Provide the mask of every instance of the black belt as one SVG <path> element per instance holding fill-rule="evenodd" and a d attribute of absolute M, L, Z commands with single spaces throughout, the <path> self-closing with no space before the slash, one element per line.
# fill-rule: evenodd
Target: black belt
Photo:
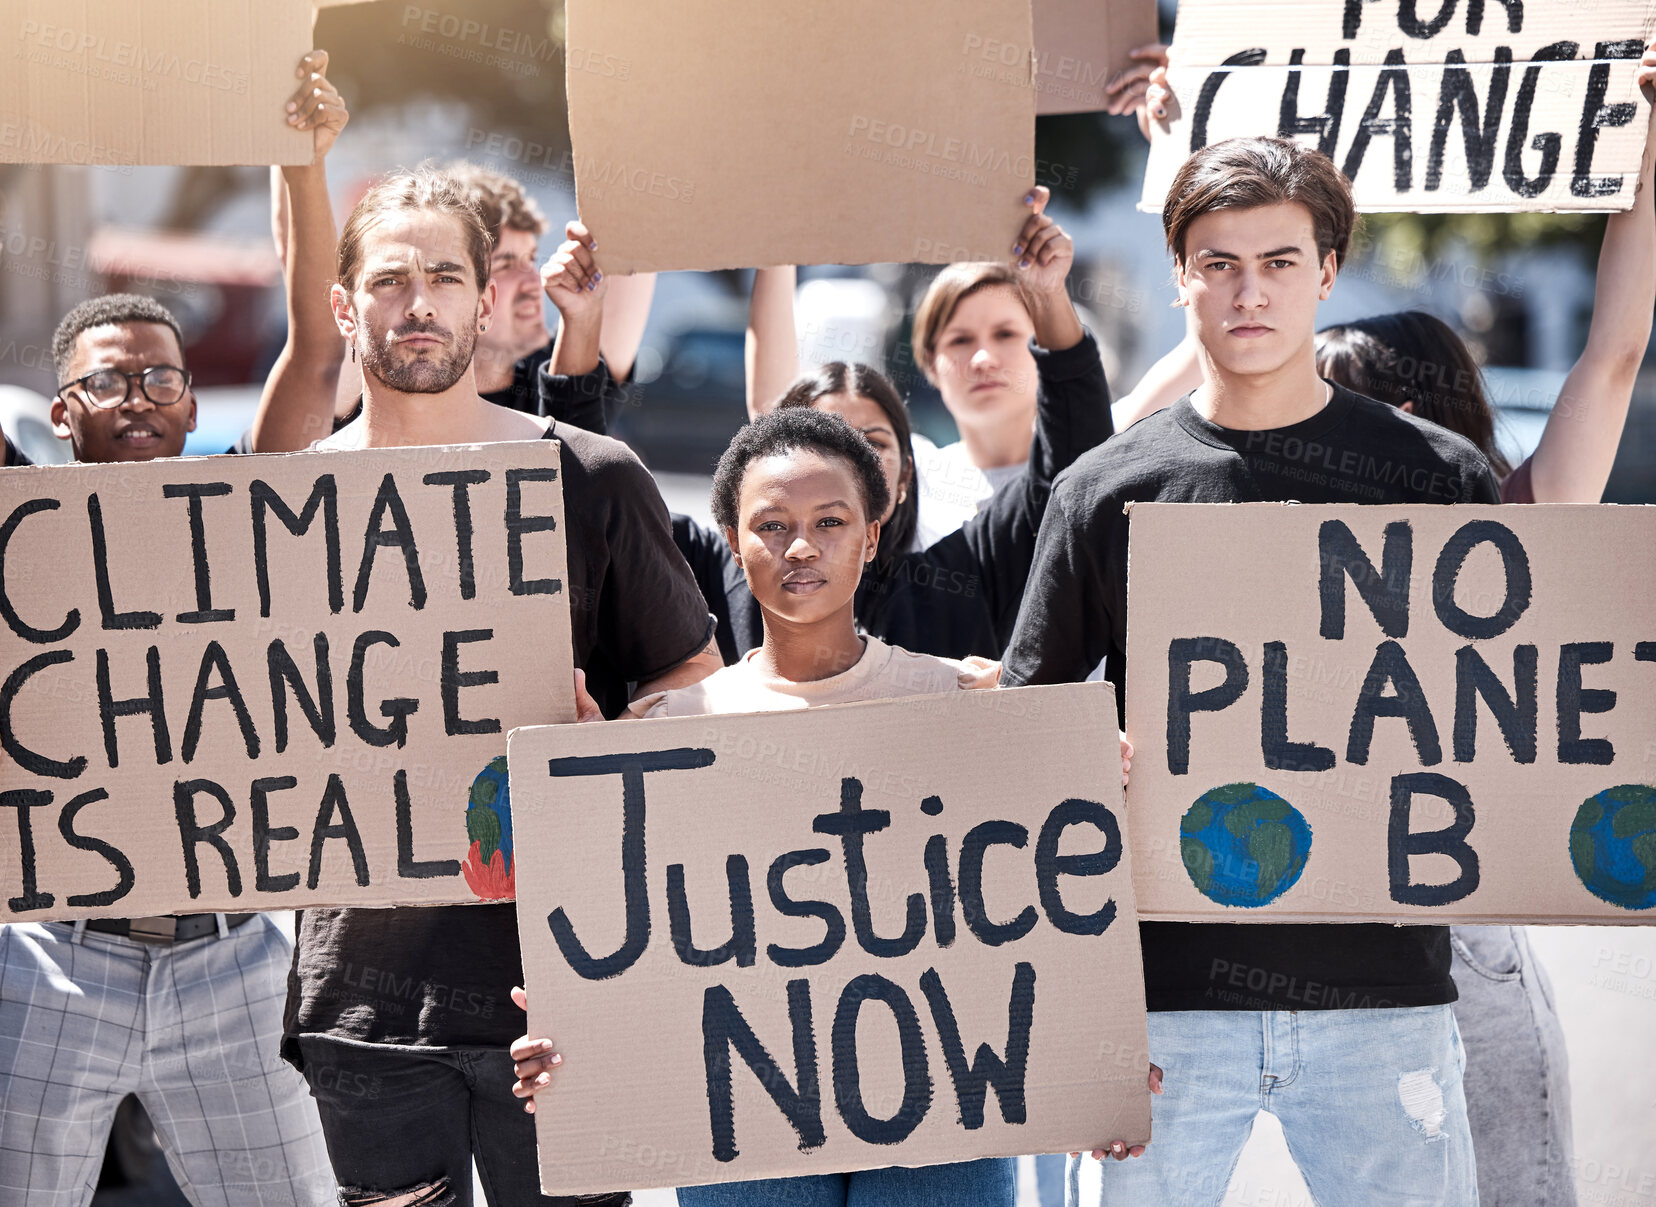
<path fill-rule="evenodd" d="M 216 915 L 209 913 L 135 919 L 90 919 L 85 926 L 87 930 L 127 937 L 136 941 L 166 945 L 194 940 L 218 933 Z M 251 920 L 256 915 L 249 913 L 225 914 L 227 926 L 233 930 Z"/>

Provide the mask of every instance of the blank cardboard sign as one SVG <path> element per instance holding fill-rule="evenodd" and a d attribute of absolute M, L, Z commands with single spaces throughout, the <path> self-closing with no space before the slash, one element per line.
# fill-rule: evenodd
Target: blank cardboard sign
<path fill-rule="evenodd" d="M 1028 0 L 964 0 L 946 5 L 896 5 L 874 0 L 827 5 L 786 0 L 570 0 L 567 9 L 569 115 L 579 213 L 595 235 L 599 267 L 614 272 L 824 263 L 917 262 L 1007 258 L 1027 211 L 1022 201 L 1035 180 L 1032 69 L 1027 52 L 1004 70 L 979 58 L 983 45 L 1031 46 Z"/>
<path fill-rule="evenodd" d="M 1155 0 L 1034 0 L 1033 9 L 1037 110 L 1041 115 L 1102 110 L 1106 106 L 1105 86 L 1131 64 L 1130 50 L 1157 42 L 1158 30 Z M 1007 48 L 976 45 L 978 59 L 1004 70 L 1009 65 Z"/>
<path fill-rule="evenodd" d="M 506 733 L 513 725 L 573 719 L 572 661 L 558 445 L 548 440 L 474 446 L 157 460 L 149 463 L 5 469 L 0 480 L 0 921 L 509 899 L 513 856 L 505 761 Z"/>
<path fill-rule="evenodd" d="M 781 713 L 676 718 L 521 729 L 510 735 L 510 762 L 520 849 L 535 851 L 536 872 L 519 883 L 518 913 L 532 1033 L 554 1036 L 564 1060 L 535 1112 L 543 1191 L 554 1194 L 696 1184 L 1085 1148 L 1150 1135 L 1144 1000 L 1111 687 L 1087 684 L 916 697 Z"/>
<path fill-rule="evenodd" d="M 1656 28 L 1656 4 L 1649 0 L 1615 0 L 1587 5 L 1558 0 L 1512 3 L 1448 0 L 1432 5 L 1324 0 L 1182 0 L 1170 56 L 1169 83 L 1175 96 L 1166 120 L 1154 123 L 1141 209 L 1160 210 L 1177 169 L 1193 151 L 1230 137 L 1267 135 L 1296 138 L 1327 153 L 1350 179 L 1359 211 L 1474 212 L 1628 209 L 1632 201 L 1648 127 L 1649 106 L 1634 82 L 1637 61 Z"/>
<path fill-rule="evenodd" d="M 312 160 L 312 134 L 286 126 L 284 104 L 296 86 L 295 68 L 311 47 L 313 12 L 310 0 L 0 0 L 0 24 L 13 38 L 10 62 L 0 74 L 0 162 L 124 165 L 306 164 Z"/>
<path fill-rule="evenodd" d="M 1656 559 L 1656 508 L 1605 506 L 1362 506 L 1139 504 L 1131 508 L 1127 713 L 1135 754 L 1129 791 L 1139 912 L 1156 920 L 1632 923 L 1656 923 Z"/>

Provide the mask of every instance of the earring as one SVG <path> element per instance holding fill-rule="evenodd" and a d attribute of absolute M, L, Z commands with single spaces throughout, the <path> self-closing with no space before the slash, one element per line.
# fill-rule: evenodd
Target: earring
<path fill-rule="evenodd" d="M 353 339 L 350 344 L 350 350 L 351 360 L 353 364 L 355 363 L 357 358 L 355 345 Z"/>

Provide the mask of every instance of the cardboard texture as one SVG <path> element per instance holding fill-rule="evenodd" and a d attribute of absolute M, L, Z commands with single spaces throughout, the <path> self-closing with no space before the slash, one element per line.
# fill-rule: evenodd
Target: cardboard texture
<path fill-rule="evenodd" d="M 295 87 L 294 69 L 311 47 L 313 11 L 309 0 L 0 0 L 0 25 L 16 35 L 8 65 L 0 74 L 0 163 L 227 165 L 304 164 L 312 160 L 312 135 L 286 126 L 283 106 Z"/>
<path fill-rule="evenodd" d="M 598 266 L 614 273 L 818 263 L 925 262 L 1007 258 L 1027 211 L 1022 201 L 1035 179 L 1030 7 L 1026 0 L 969 0 L 942 6 L 895 5 L 869 0 L 829 6 L 792 0 L 570 0 L 567 7 L 567 90 L 579 212 L 596 237 Z M 984 47 L 1020 47 L 1013 64 L 982 60 Z"/>
<path fill-rule="evenodd" d="M 179 459 L 137 464 L 9 469 L 0 479 L 0 921 L 495 900 L 510 896 L 512 850 L 504 755 L 511 726 L 573 719 L 572 661 L 558 445 L 547 440 L 477 446 Z"/>
<path fill-rule="evenodd" d="M 1140 916 L 1161 920 L 1256 922 L 1314 921 L 1656 923 L 1656 632 L 1649 601 L 1656 596 L 1656 507 L 1137 505 L 1131 508 L 1127 716 L 1135 752 L 1129 793 Z"/>
<path fill-rule="evenodd" d="M 1105 108 L 1104 86 L 1133 63 L 1128 52 L 1159 40 L 1155 0 L 1037 0 L 1033 4 L 1037 113 L 1050 114 L 1095 111 Z M 1006 66 L 1007 48 L 977 47 L 980 60 Z"/>
<path fill-rule="evenodd" d="M 1480 212 L 1626 209 L 1631 205 L 1648 127 L 1649 105 L 1635 84 L 1636 63 L 1656 30 L 1656 2 L 1627 0 L 1585 6 L 1563 0 L 1517 3 L 1447 0 L 1438 5 L 1347 3 L 1340 0 L 1182 0 L 1170 56 L 1169 83 L 1176 98 L 1165 121 L 1154 123 L 1141 209 L 1160 210 L 1174 175 L 1191 152 L 1229 137 L 1267 135 L 1293 137 L 1326 151 L 1350 178 L 1359 211 Z"/>
<path fill-rule="evenodd" d="M 519 840 L 537 852 L 536 872 L 521 883 L 518 912 L 532 1033 L 554 1036 L 564 1060 L 535 1112 L 543 1191 L 554 1194 L 694 1184 L 1083 1148 L 1149 1137 L 1145 1011 L 1110 686 L 1088 684 L 910 698 L 782 713 L 696 717 L 520 729 L 511 734 L 510 758 Z M 1040 758 L 985 757 L 985 752 L 1038 750 Z"/>

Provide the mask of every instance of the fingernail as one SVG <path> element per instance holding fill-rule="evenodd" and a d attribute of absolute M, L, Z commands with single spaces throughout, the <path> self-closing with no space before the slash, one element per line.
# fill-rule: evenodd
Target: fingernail
<path fill-rule="evenodd" d="M 1027 258 L 1020 260 L 1019 267 L 1026 270 L 1030 265 L 1030 262 Z"/>
<path fill-rule="evenodd" d="M 286 110 L 291 113 L 296 111 L 296 102 L 289 101 L 286 106 Z"/>
<path fill-rule="evenodd" d="M 1015 256 L 1021 255 L 1024 246 L 1021 244 L 1015 244 L 1012 249 L 1012 254 Z"/>
<path fill-rule="evenodd" d="M 595 284 L 603 279 L 603 275 L 601 271 L 596 271 L 594 277 L 594 282 Z"/>
<path fill-rule="evenodd" d="M 1032 204 L 1035 199 L 1035 193 L 1032 191 L 1025 195 L 1024 202 L 1026 204 Z"/>
<path fill-rule="evenodd" d="M 534 1082 L 535 1085 L 540 1086 L 548 1085 L 550 1081 L 550 1075 L 544 1072 L 537 1076 Z"/>
<path fill-rule="evenodd" d="M 561 1054 L 554 1054 L 551 1058 L 550 1063 L 554 1065 L 560 1065 L 562 1060 Z"/>

